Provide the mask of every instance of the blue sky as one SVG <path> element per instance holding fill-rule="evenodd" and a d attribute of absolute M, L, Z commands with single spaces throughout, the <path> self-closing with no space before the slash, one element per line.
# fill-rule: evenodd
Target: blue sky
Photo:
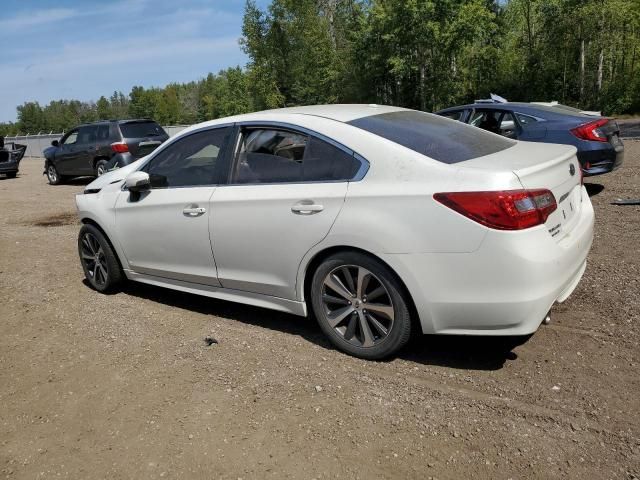
<path fill-rule="evenodd" d="M 102 95 L 108 96 L 116 89 L 128 94 L 132 86 L 163 86 L 169 83 L 195 80 L 226 67 L 246 64 L 247 59 L 239 45 L 245 0 L 102 0 L 0 0 L 0 122 L 16 120 L 16 106 L 26 101 L 37 101 L 44 105 L 55 99 L 97 100 Z M 269 0 L 259 0 L 258 5 L 264 8 Z"/>

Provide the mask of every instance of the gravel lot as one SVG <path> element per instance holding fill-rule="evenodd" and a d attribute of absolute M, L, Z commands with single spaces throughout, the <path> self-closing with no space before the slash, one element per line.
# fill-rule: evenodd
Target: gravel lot
<path fill-rule="evenodd" d="M 567 302 L 552 309 L 553 324 L 542 327 L 528 343 L 511 349 L 505 341 L 484 338 L 426 337 L 417 339 L 398 359 L 381 363 L 358 360 L 332 350 L 312 320 L 132 283 L 121 293 L 105 297 L 85 286 L 76 251 L 77 224 L 73 194 L 82 190 L 86 181 L 57 187 L 46 185 L 41 160 L 24 159 L 18 179 L 0 179 L 0 456 L 0 478 L 365 478 L 601 478 L 636 479 L 640 477 L 640 206 L 611 206 L 614 198 L 640 198 L 640 142 L 627 141 L 626 164 L 615 173 L 588 179 L 597 217 L 596 236 L 585 277 Z M 213 336 L 220 342 L 207 347 L 203 338 Z"/>

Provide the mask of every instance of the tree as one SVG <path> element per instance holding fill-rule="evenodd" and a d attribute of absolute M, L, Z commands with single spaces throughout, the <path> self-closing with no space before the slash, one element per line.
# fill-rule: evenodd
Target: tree
<path fill-rule="evenodd" d="M 111 107 L 110 102 L 102 95 L 96 103 L 97 114 L 98 120 L 104 120 L 112 118 Z"/>

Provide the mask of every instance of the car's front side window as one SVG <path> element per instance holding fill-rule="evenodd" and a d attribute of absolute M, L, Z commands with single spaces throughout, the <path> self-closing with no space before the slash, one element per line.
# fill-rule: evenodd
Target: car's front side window
<path fill-rule="evenodd" d="M 463 121 L 463 115 L 464 117 L 465 110 L 454 110 L 456 111 L 452 111 L 441 113 L 440 115 L 446 118 L 453 119 L 451 120 Z"/>
<path fill-rule="evenodd" d="M 78 135 L 78 130 L 75 130 L 71 132 L 63 139 L 62 138 L 61 145 L 72 145 L 76 144 Z"/>
<path fill-rule="evenodd" d="M 248 128 L 242 130 L 236 159 L 230 180 L 231 184 L 292 183 L 328 181 L 348 181 L 355 176 L 361 165 L 352 155 L 333 145 L 318 138 L 297 132 L 278 129 Z"/>
<path fill-rule="evenodd" d="M 158 188 L 212 185 L 216 183 L 216 166 L 221 152 L 224 148 L 229 136 L 230 128 L 217 128 L 194 133 L 179 139 L 159 152 L 149 162 L 143 169 L 149 174 L 152 187 Z"/>

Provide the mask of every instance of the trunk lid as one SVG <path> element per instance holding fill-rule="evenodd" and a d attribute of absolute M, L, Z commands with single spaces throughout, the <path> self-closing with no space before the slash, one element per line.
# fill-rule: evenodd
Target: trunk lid
<path fill-rule="evenodd" d="M 539 189 L 549 189 L 553 194 L 557 203 L 557 209 L 551 213 L 545 223 L 551 236 L 558 241 L 565 237 L 576 226 L 582 206 L 582 188 L 580 165 L 576 156 L 576 148 L 571 146 L 552 144 L 520 142 L 515 146 L 494 154 L 460 163 L 460 167 L 473 168 L 498 172 L 510 171 L 516 175 L 523 188 L 530 190 Z"/>
<path fill-rule="evenodd" d="M 123 140 L 128 146 L 130 152 L 135 159 L 140 158 L 147 155 L 156 149 L 160 145 L 169 138 L 165 131 L 155 122 L 150 120 L 127 121 L 120 124 L 120 128 Z"/>

